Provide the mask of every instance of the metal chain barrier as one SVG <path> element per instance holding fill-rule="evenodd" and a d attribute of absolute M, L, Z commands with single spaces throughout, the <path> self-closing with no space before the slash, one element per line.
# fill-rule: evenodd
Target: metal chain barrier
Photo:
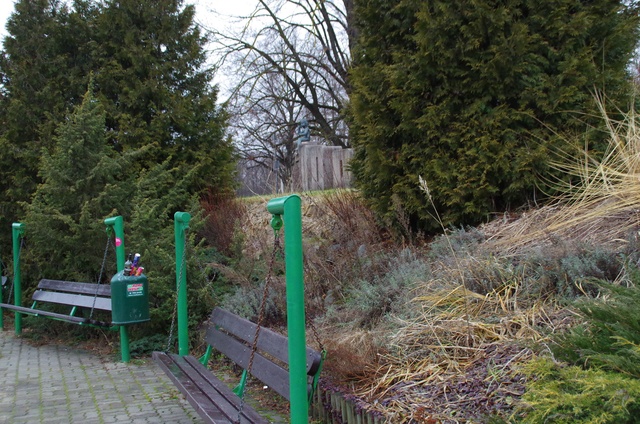
<path fill-rule="evenodd" d="M 169 352 L 171 347 L 171 343 L 173 339 L 173 335 L 175 330 L 175 324 L 177 315 L 178 299 L 178 294 L 181 290 L 182 278 L 186 260 L 186 252 L 183 254 L 179 272 L 177 288 L 176 289 L 174 306 L 171 320 L 170 331 L 167 342 L 167 346 L 165 352 Z M 186 234 L 186 229 L 185 232 L 185 246 L 187 245 Z"/>
<path fill-rule="evenodd" d="M 276 229 L 275 234 L 274 247 L 271 256 L 267 274 L 265 280 L 265 284 L 259 310 L 259 314 L 256 329 L 252 343 L 248 365 L 246 369 L 248 374 L 251 372 L 254 360 L 261 328 L 264 318 L 264 314 L 266 307 L 267 298 L 269 293 L 269 289 L 272 278 L 273 270 L 275 263 L 276 255 L 278 252 L 282 252 L 282 247 L 280 241 L 280 233 Z M 245 404 L 244 391 L 243 389 L 240 397 L 241 401 L 236 423 L 240 424 L 241 416 Z"/>
<path fill-rule="evenodd" d="M 91 322 L 93 316 L 99 289 L 101 284 L 109 249 L 111 238 L 108 234 L 107 236 L 107 240 L 104 252 L 103 258 L 99 275 L 94 296 L 93 303 L 91 308 L 89 317 L 86 322 Z"/>

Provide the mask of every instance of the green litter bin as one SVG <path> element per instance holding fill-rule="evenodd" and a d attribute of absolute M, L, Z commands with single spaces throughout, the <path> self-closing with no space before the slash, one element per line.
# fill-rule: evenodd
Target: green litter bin
<path fill-rule="evenodd" d="M 137 276 L 125 276 L 123 271 L 119 271 L 111 280 L 112 323 L 118 325 L 132 324 L 150 321 L 149 312 L 148 280 L 144 274 Z"/>

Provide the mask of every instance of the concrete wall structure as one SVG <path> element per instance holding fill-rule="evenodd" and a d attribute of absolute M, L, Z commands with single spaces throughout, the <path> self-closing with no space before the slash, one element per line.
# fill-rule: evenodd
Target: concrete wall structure
<path fill-rule="evenodd" d="M 303 142 L 300 146 L 298 151 L 299 157 L 298 165 L 300 173 L 294 172 L 294 175 L 299 175 L 300 180 L 299 185 L 303 191 L 320 190 L 335 188 L 343 188 L 350 187 L 352 183 L 352 176 L 348 166 L 350 160 L 353 156 L 353 149 L 344 149 L 340 147 L 332 146 L 327 146 Z"/>

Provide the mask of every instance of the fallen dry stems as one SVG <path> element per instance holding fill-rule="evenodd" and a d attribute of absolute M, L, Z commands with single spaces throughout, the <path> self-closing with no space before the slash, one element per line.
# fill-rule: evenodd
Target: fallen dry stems
<path fill-rule="evenodd" d="M 404 423 L 414 419 L 415 406 L 420 405 L 422 415 L 445 422 L 457 422 L 451 418 L 457 415 L 464 422 L 462 410 L 483 410 L 480 404 L 488 405 L 489 399 L 521 395 L 524 389 L 522 377 L 517 373 L 517 365 L 531 357 L 531 350 L 516 346 L 519 340 L 545 340 L 540 326 L 554 321 L 548 317 L 556 310 L 555 305 L 539 301 L 524 309 L 517 307 L 518 299 L 517 290 L 504 288 L 482 295 L 465 290 L 462 286 L 444 287 L 441 281 L 424 283 L 415 292 L 424 291 L 411 300 L 421 312 L 411 320 L 396 320 L 400 328 L 389 340 L 389 352 L 380 356 L 380 365 L 372 374 L 370 379 L 360 381 L 358 395 L 369 400 L 372 409 L 383 413 L 392 423 Z"/>

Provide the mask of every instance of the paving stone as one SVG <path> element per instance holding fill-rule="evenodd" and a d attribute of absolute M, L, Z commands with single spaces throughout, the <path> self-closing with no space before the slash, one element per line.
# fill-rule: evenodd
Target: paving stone
<path fill-rule="evenodd" d="M 198 423 L 202 422 L 189 405 L 177 396 L 171 383 L 161 370 L 151 361 L 138 361 L 129 364 L 110 362 L 86 352 L 62 346 L 48 345 L 36 347 L 8 331 L 0 331 L 0 373 L 3 377 L 3 383 L 0 387 L 0 423 L 24 424 L 45 423 L 50 424 L 77 423 L 81 424 L 106 423 Z"/>

